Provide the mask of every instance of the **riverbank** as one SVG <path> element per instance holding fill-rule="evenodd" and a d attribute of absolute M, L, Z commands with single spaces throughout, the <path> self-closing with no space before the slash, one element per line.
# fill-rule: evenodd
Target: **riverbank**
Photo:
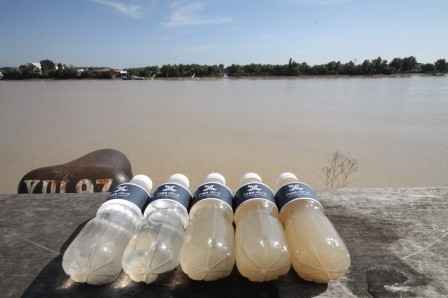
<path fill-rule="evenodd" d="M 286 76 L 258 75 L 227 76 L 187 77 L 165 77 L 157 76 L 152 78 L 148 77 L 139 77 L 139 79 L 124 79 L 120 77 L 108 78 L 109 79 L 91 78 L 84 78 L 80 79 L 76 78 L 61 79 L 43 78 L 34 78 L 15 80 L 3 80 L 6 81 L 73 81 L 84 80 L 88 81 L 91 80 L 95 81 L 97 80 L 101 81 L 105 80 L 120 81 L 137 81 L 142 80 L 146 81 L 151 80 L 166 80 L 170 81 L 174 80 L 193 80 L 197 81 L 202 80 L 223 80 L 227 79 L 232 80 L 244 79 L 277 80 L 286 80 L 309 79 L 338 79 L 361 78 L 407 78 L 415 76 L 420 77 L 447 77 L 447 73 L 408 73 L 406 74 L 397 73 L 388 75 L 384 74 L 358 75 L 339 75 L 335 74 L 321 75 L 308 75 Z"/>

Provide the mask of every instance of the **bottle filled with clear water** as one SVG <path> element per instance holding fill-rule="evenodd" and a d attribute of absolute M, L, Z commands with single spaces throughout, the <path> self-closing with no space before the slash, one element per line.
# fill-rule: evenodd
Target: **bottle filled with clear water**
<path fill-rule="evenodd" d="M 187 177 L 181 174 L 174 174 L 169 178 L 167 183 L 160 185 L 155 191 L 149 203 L 144 212 L 144 217 L 143 222 L 136 234 L 132 237 L 125 250 L 122 263 L 124 271 L 133 281 L 149 283 L 153 282 L 166 273 L 170 272 L 178 267 L 181 247 L 188 222 L 188 207 L 192 196 L 188 190 L 189 185 L 189 181 Z"/>
<path fill-rule="evenodd" d="M 241 187 L 236 191 L 233 204 L 235 209 L 234 221 L 236 225 L 235 240 L 236 262 L 239 273 L 252 281 L 260 282 L 272 280 L 276 279 L 280 276 L 285 274 L 289 271 L 291 264 L 290 256 L 283 228 L 277 217 L 278 213 L 274 198 L 274 194 L 270 188 L 261 182 L 260 176 L 254 173 L 246 173 L 240 180 Z"/>
<path fill-rule="evenodd" d="M 205 179 L 204 184 L 198 187 L 194 194 L 189 215 L 190 217 L 190 222 L 186 229 L 186 234 L 182 248 L 180 258 L 180 264 L 183 271 L 193 280 L 203 280 L 207 281 L 216 280 L 228 276 L 232 271 L 235 263 L 234 244 L 233 212 L 232 205 L 233 194 L 225 185 L 225 179 L 221 174 L 215 173 L 211 173 Z"/>
<path fill-rule="evenodd" d="M 107 199 L 100 207 L 97 212 L 96 217 L 88 222 L 65 251 L 62 264 L 64 270 L 74 281 L 84 283 L 95 285 L 100 285 L 111 282 L 118 276 L 122 268 L 122 258 L 125 248 L 132 236 L 136 231 L 139 224 L 142 218 L 142 210 L 146 204 L 152 187 L 152 182 L 146 175 L 137 175 L 132 178 L 130 182 L 119 185 L 111 192 Z"/>
<path fill-rule="evenodd" d="M 297 177 L 291 173 L 281 173 L 277 179 L 277 186 L 278 190 L 275 197 L 280 211 L 280 219 L 283 224 L 290 249 L 293 268 L 302 279 L 319 283 L 325 283 L 344 275 L 350 266 L 350 255 L 343 241 L 330 221 L 324 214 L 324 210 L 322 206 L 319 202 L 314 191 L 310 186 L 298 181 Z"/>

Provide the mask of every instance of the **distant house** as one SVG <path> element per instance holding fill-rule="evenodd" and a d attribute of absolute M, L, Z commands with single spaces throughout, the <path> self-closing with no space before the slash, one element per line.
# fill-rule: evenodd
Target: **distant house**
<path fill-rule="evenodd" d="M 128 78 L 128 71 L 124 70 L 120 70 L 119 73 L 121 78 L 126 79 L 124 78 Z"/>
<path fill-rule="evenodd" d="M 114 72 L 115 70 L 108 68 L 95 68 L 94 67 L 93 72 L 102 73 L 110 72 Z"/>
<path fill-rule="evenodd" d="M 39 62 L 37 63 L 31 63 L 32 65 L 41 71 L 42 71 L 41 63 Z"/>
<path fill-rule="evenodd" d="M 92 72 L 99 74 L 101 77 L 103 74 L 106 75 L 111 74 L 112 78 L 114 78 L 119 74 L 119 70 L 110 68 L 105 67 L 107 68 L 96 68 L 92 69 Z"/>

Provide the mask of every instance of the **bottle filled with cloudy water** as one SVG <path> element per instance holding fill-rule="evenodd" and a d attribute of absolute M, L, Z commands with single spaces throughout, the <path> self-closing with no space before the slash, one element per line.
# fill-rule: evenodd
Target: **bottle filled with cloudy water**
<path fill-rule="evenodd" d="M 302 279 L 319 283 L 325 283 L 344 275 L 349 268 L 350 264 L 350 255 L 343 241 L 330 221 L 324 214 L 324 210 L 322 206 L 319 202 L 313 189 L 308 185 L 298 181 L 297 177 L 291 173 L 283 173 L 278 176 L 276 184 L 278 189 L 275 197 L 277 204 L 280 209 L 280 219 L 283 224 L 290 249 L 293 268 Z"/>
<path fill-rule="evenodd" d="M 254 173 L 246 173 L 240 180 L 241 187 L 236 191 L 233 204 L 235 209 L 234 221 L 236 225 L 235 240 L 236 263 L 239 273 L 252 281 L 260 282 L 273 280 L 285 274 L 289 271 L 291 264 L 290 255 L 283 228 L 277 217 L 278 211 L 272 190 L 263 183 L 259 175 Z"/>
<path fill-rule="evenodd" d="M 231 273 L 235 263 L 234 244 L 233 212 L 232 205 L 233 194 L 225 185 L 225 179 L 221 174 L 215 173 L 211 173 L 205 179 L 204 184 L 200 185 L 194 194 L 189 214 L 191 223 L 187 226 L 185 239 L 181 250 L 180 263 L 182 269 L 192 280 L 203 280 L 207 281 L 216 280 L 227 276 Z"/>
<path fill-rule="evenodd" d="M 132 178 L 130 182 L 119 185 L 111 192 L 107 199 L 100 207 L 97 212 L 96 217 L 88 222 L 65 251 L 62 264 L 64 270 L 74 281 L 84 283 L 95 285 L 101 285 L 113 281 L 119 274 L 122 268 L 122 257 L 125 248 L 132 236 L 136 231 L 139 224 L 142 219 L 142 210 L 147 202 L 152 185 L 151 179 L 144 175 L 137 175 Z"/>
<path fill-rule="evenodd" d="M 123 257 L 122 265 L 125 272 L 133 281 L 150 283 L 158 279 L 158 277 L 177 268 L 179 264 L 179 258 L 186 227 L 188 223 L 188 209 L 191 198 L 191 195 L 188 189 L 189 185 L 189 181 L 187 177 L 181 174 L 174 174 L 169 178 L 167 183 L 160 185 L 155 191 L 149 203 L 144 212 L 143 224 L 127 245 Z"/>

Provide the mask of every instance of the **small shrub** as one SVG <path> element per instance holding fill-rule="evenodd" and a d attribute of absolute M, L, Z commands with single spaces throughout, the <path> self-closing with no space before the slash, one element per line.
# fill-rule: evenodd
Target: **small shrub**
<path fill-rule="evenodd" d="M 340 152 L 336 151 L 328 161 L 328 165 L 321 168 L 323 175 L 323 179 L 325 182 L 325 188 L 342 188 L 347 186 L 357 180 L 352 180 L 352 176 L 357 172 L 359 166 L 357 159 L 351 159 Z"/>

